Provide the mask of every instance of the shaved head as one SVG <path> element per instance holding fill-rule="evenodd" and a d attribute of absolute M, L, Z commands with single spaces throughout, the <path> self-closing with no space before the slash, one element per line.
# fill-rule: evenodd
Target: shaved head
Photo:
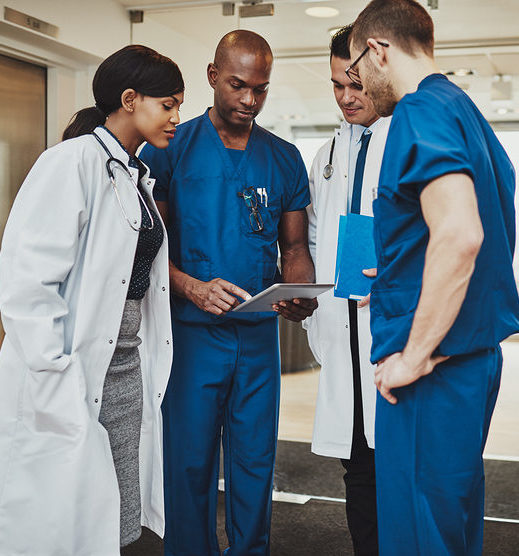
<path fill-rule="evenodd" d="M 272 52 L 266 40 L 255 32 L 244 30 L 236 30 L 228 33 L 221 39 L 216 49 L 214 61 L 208 65 L 207 73 L 210 86 L 214 89 L 214 105 L 209 114 L 214 124 L 233 130 L 248 136 L 254 119 L 261 110 L 266 100 L 273 60 Z"/>
<path fill-rule="evenodd" d="M 251 31 L 245 30 L 235 30 L 226 34 L 220 41 L 215 51 L 214 64 L 221 69 L 227 62 L 229 58 L 229 53 L 233 51 L 240 51 L 245 52 L 258 58 L 263 58 L 268 66 L 272 65 L 273 55 L 271 49 L 267 41 L 260 35 Z"/>

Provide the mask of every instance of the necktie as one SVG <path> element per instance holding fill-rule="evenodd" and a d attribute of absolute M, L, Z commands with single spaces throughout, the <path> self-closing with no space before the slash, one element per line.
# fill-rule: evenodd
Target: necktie
<path fill-rule="evenodd" d="M 354 411 L 352 444 L 357 450 L 360 442 L 360 446 L 367 446 L 364 432 L 363 409 L 362 391 L 360 371 L 360 359 L 358 333 L 357 301 L 349 299 L 348 304 L 350 335 L 350 346 L 352 358 L 353 383 L 354 397 Z M 371 136 L 371 132 L 364 130 L 361 140 L 361 147 L 357 159 L 354 177 L 353 191 L 350 212 L 360 214 L 361 197 L 363 177 L 368 146 Z"/>
<path fill-rule="evenodd" d="M 358 214 L 360 213 L 362 186 L 363 177 L 368 146 L 371 138 L 371 133 L 366 130 L 363 133 L 361 140 L 361 147 L 358 155 L 355 169 L 353 191 L 350 212 Z"/>

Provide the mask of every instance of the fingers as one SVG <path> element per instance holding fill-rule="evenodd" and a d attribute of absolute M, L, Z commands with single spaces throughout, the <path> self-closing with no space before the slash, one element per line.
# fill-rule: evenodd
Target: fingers
<path fill-rule="evenodd" d="M 358 307 L 361 308 L 367 306 L 370 302 L 370 294 L 367 295 L 360 300 L 358 302 Z"/>
<path fill-rule="evenodd" d="M 382 386 L 378 386 L 378 390 L 383 398 L 384 398 L 390 403 L 394 405 L 397 403 L 397 398 L 392 394 L 390 390 L 381 385 Z"/>
<path fill-rule="evenodd" d="M 217 279 L 217 283 L 226 291 L 241 298 L 246 301 L 252 297 L 248 292 L 237 286 L 227 281 L 221 279 Z"/>
<path fill-rule="evenodd" d="M 390 389 L 385 385 L 385 377 L 386 373 L 383 364 L 379 363 L 375 370 L 375 379 L 374 381 L 379 392 L 380 392 L 381 396 L 393 405 L 397 403 L 397 398 L 392 394 Z"/>
<path fill-rule="evenodd" d="M 363 274 L 368 277 L 373 278 L 377 276 L 377 268 L 369 268 L 371 269 L 366 269 L 362 270 Z"/>
<path fill-rule="evenodd" d="M 318 306 L 317 298 L 311 299 L 300 299 L 296 298 L 291 301 L 285 300 L 286 301 L 281 301 L 277 304 L 273 305 L 273 309 L 286 319 L 295 322 L 299 322 L 310 316 Z"/>

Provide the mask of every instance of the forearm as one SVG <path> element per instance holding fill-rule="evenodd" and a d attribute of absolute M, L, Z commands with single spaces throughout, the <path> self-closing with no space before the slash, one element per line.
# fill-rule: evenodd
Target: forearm
<path fill-rule="evenodd" d="M 170 260 L 169 263 L 169 268 L 170 290 L 174 295 L 185 298 L 189 299 L 189 293 L 192 289 L 194 284 L 197 280 L 191 276 L 179 270 Z"/>
<path fill-rule="evenodd" d="M 475 262 L 481 243 L 477 237 L 472 238 L 454 233 L 440 233 L 436 236 L 431 237 L 426 253 L 421 294 L 415 314 L 408 341 L 403 353 L 404 357 L 413 362 L 413 366 L 422 367 L 449 331 L 458 315 L 467 291 L 468 286 L 475 267 Z"/>
<path fill-rule="evenodd" d="M 282 275 L 283 282 L 290 283 L 311 283 L 315 282 L 315 271 L 308 247 L 306 244 L 283 251 L 281 259 Z"/>

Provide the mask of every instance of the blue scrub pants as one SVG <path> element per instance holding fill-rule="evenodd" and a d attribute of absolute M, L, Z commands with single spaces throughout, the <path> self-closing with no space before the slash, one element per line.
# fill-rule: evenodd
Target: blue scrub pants
<path fill-rule="evenodd" d="M 375 441 L 379 551 L 380 556 L 478 556 L 482 554 L 484 497 L 484 473 L 482 456 L 499 388 L 502 364 L 502 350 L 498 347 L 469 355 L 453 357 L 435 368 L 433 372 L 409 386 L 394 390 L 399 402 L 394 406 L 378 395 L 376 412 Z"/>
<path fill-rule="evenodd" d="M 163 404 L 164 434 L 165 509 L 166 515 L 165 556 L 220 556 L 216 531 L 219 462 L 220 443 L 223 435 L 226 514 L 226 530 L 230 546 L 228 556 L 268 556 L 269 550 L 271 503 L 279 407 L 280 369 L 278 326 L 276 318 L 254 323 L 233 322 L 214 325 L 200 325 L 173 321 L 174 359 L 170 380 Z"/>

